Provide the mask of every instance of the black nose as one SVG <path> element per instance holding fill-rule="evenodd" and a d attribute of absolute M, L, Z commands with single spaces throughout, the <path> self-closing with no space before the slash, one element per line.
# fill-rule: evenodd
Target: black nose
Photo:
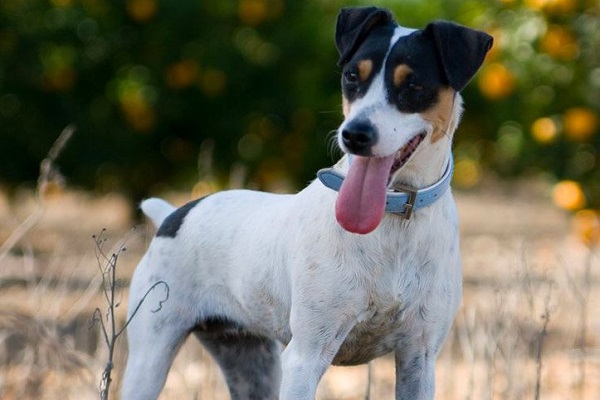
<path fill-rule="evenodd" d="M 341 132 L 342 141 L 347 150 L 355 155 L 364 156 L 369 156 L 371 152 L 371 148 L 375 143 L 377 138 L 375 126 L 365 121 L 354 121 L 347 124 Z"/>

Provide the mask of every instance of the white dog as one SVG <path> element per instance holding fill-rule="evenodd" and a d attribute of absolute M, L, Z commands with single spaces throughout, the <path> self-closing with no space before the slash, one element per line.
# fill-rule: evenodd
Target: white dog
<path fill-rule="evenodd" d="M 216 193 L 176 209 L 162 200 L 149 199 L 141 207 L 159 228 L 132 281 L 129 302 L 129 355 L 123 388 L 123 400 L 157 399 L 173 359 L 186 336 L 193 332 L 220 365 L 233 399 L 314 399 L 317 386 L 328 365 L 357 365 L 389 353 L 395 353 L 397 377 L 396 399 L 429 400 L 434 398 L 434 365 L 461 300 L 461 268 L 457 214 L 449 185 L 452 172 L 451 140 L 461 115 L 461 90 L 480 67 L 493 39 L 487 34 L 447 22 L 433 22 L 420 31 L 397 26 L 388 10 L 374 7 L 342 9 L 337 19 L 336 42 L 341 58 L 344 121 L 338 131 L 338 143 L 347 155 L 332 169 L 319 171 L 319 178 L 296 195 L 280 195 L 241 190 Z M 168 298 L 161 290 L 147 291 L 161 281 L 169 288 Z"/>

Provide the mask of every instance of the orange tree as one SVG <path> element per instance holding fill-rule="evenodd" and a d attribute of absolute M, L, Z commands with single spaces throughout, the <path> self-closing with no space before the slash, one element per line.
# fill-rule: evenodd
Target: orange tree
<path fill-rule="evenodd" d="M 573 225 L 587 244 L 597 243 L 600 235 L 600 74 L 600 3 L 595 1 L 559 0 L 502 0 L 490 8 L 480 9 L 473 21 L 494 35 L 496 44 L 477 80 L 477 91 L 471 95 L 468 113 L 474 105 L 476 126 L 467 118 L 469 140 L 459 140 L 457 150 L 466 166 L 466 184 L 473 184 L 473 166 L 485 165 L 503 176 L 512 176 L 528 174 L 549 176 L 555 183 L 552 195 L 555 205 L 576 213 Z"/>
<path fill-rule="evenodd" d="M 240 162 L 248 169 L 248 184 L 258 187 L 268 187 L 276 180 L 297 183 L 313 175 L 315 166 L 327 158 L 324 137 L 339 122 L 338 88 L 332 30 L 339 5 L 276 0 L 227 0 L 221 1 L 171 0 L 1 0 L 0 6 L 0 182 L 4 187 L 36 179 L 39 162 L 59 132 L 68 124 L 75 123 L 78 130 L 61 157 L 60 164 L 64 175 L 71 184 L 101 190 L 121 190 L 137 198 L 162 188 L 187 187 L 197 176 L 198 157 L 202 144 L 209 140 L 214 150 L 211 165 L 217 182 L 226 181 L 230 166 Z"/>
<path fill-rule="evenodd" d="M 489 10 L 479 17 L 485 26 L 496 38 L 496 45 L 477 81 L 479 91 L 484 100 L 488 130 L 495 130 L 494 144 L 486 146 L 492 151 L 484 155 L 496 170 L 508 175 L 536 169 L 549 172 L 559 180 L 569 179 L 583 184 L 588 191 L 580 201 L 575 201 L 571 208 L 578 208 L 586 204 L 600 206 L 600 170 L 598 166 L 600 91 L 600 38 L 596 33 L 600 28 L 598 2 L 578 2 L 574 0 L 532 0 L 521 2 L 505 1 L 498 10 Z"/>

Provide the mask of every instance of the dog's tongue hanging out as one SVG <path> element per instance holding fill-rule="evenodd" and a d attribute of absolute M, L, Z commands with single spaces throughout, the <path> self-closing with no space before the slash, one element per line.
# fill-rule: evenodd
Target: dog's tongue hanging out
<path fill-rule="evenodd" d="M 386 205 L 386 193 L 390 170 L 394 161 L 394 155 L 382 158 L 354 156 L 349 171 L 340 189 L 336 204 L 336 218 L 340 225 L 349 232 L 364 234 L 371 232 L 378 226 L 384 214 Z"/>

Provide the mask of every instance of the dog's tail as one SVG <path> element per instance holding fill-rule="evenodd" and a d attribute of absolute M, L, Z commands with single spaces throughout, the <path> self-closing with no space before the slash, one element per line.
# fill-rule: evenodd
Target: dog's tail
<path fill-rule="evenodd" d="M 140 205 L 140 207 L 143 213 L 152 220 L 153 224 L 158 228 L 163 222 L 170 214 L 176 210 L 174 206 L 164 200 L 157 198 L 150 198 L 143 201 Z"/>

